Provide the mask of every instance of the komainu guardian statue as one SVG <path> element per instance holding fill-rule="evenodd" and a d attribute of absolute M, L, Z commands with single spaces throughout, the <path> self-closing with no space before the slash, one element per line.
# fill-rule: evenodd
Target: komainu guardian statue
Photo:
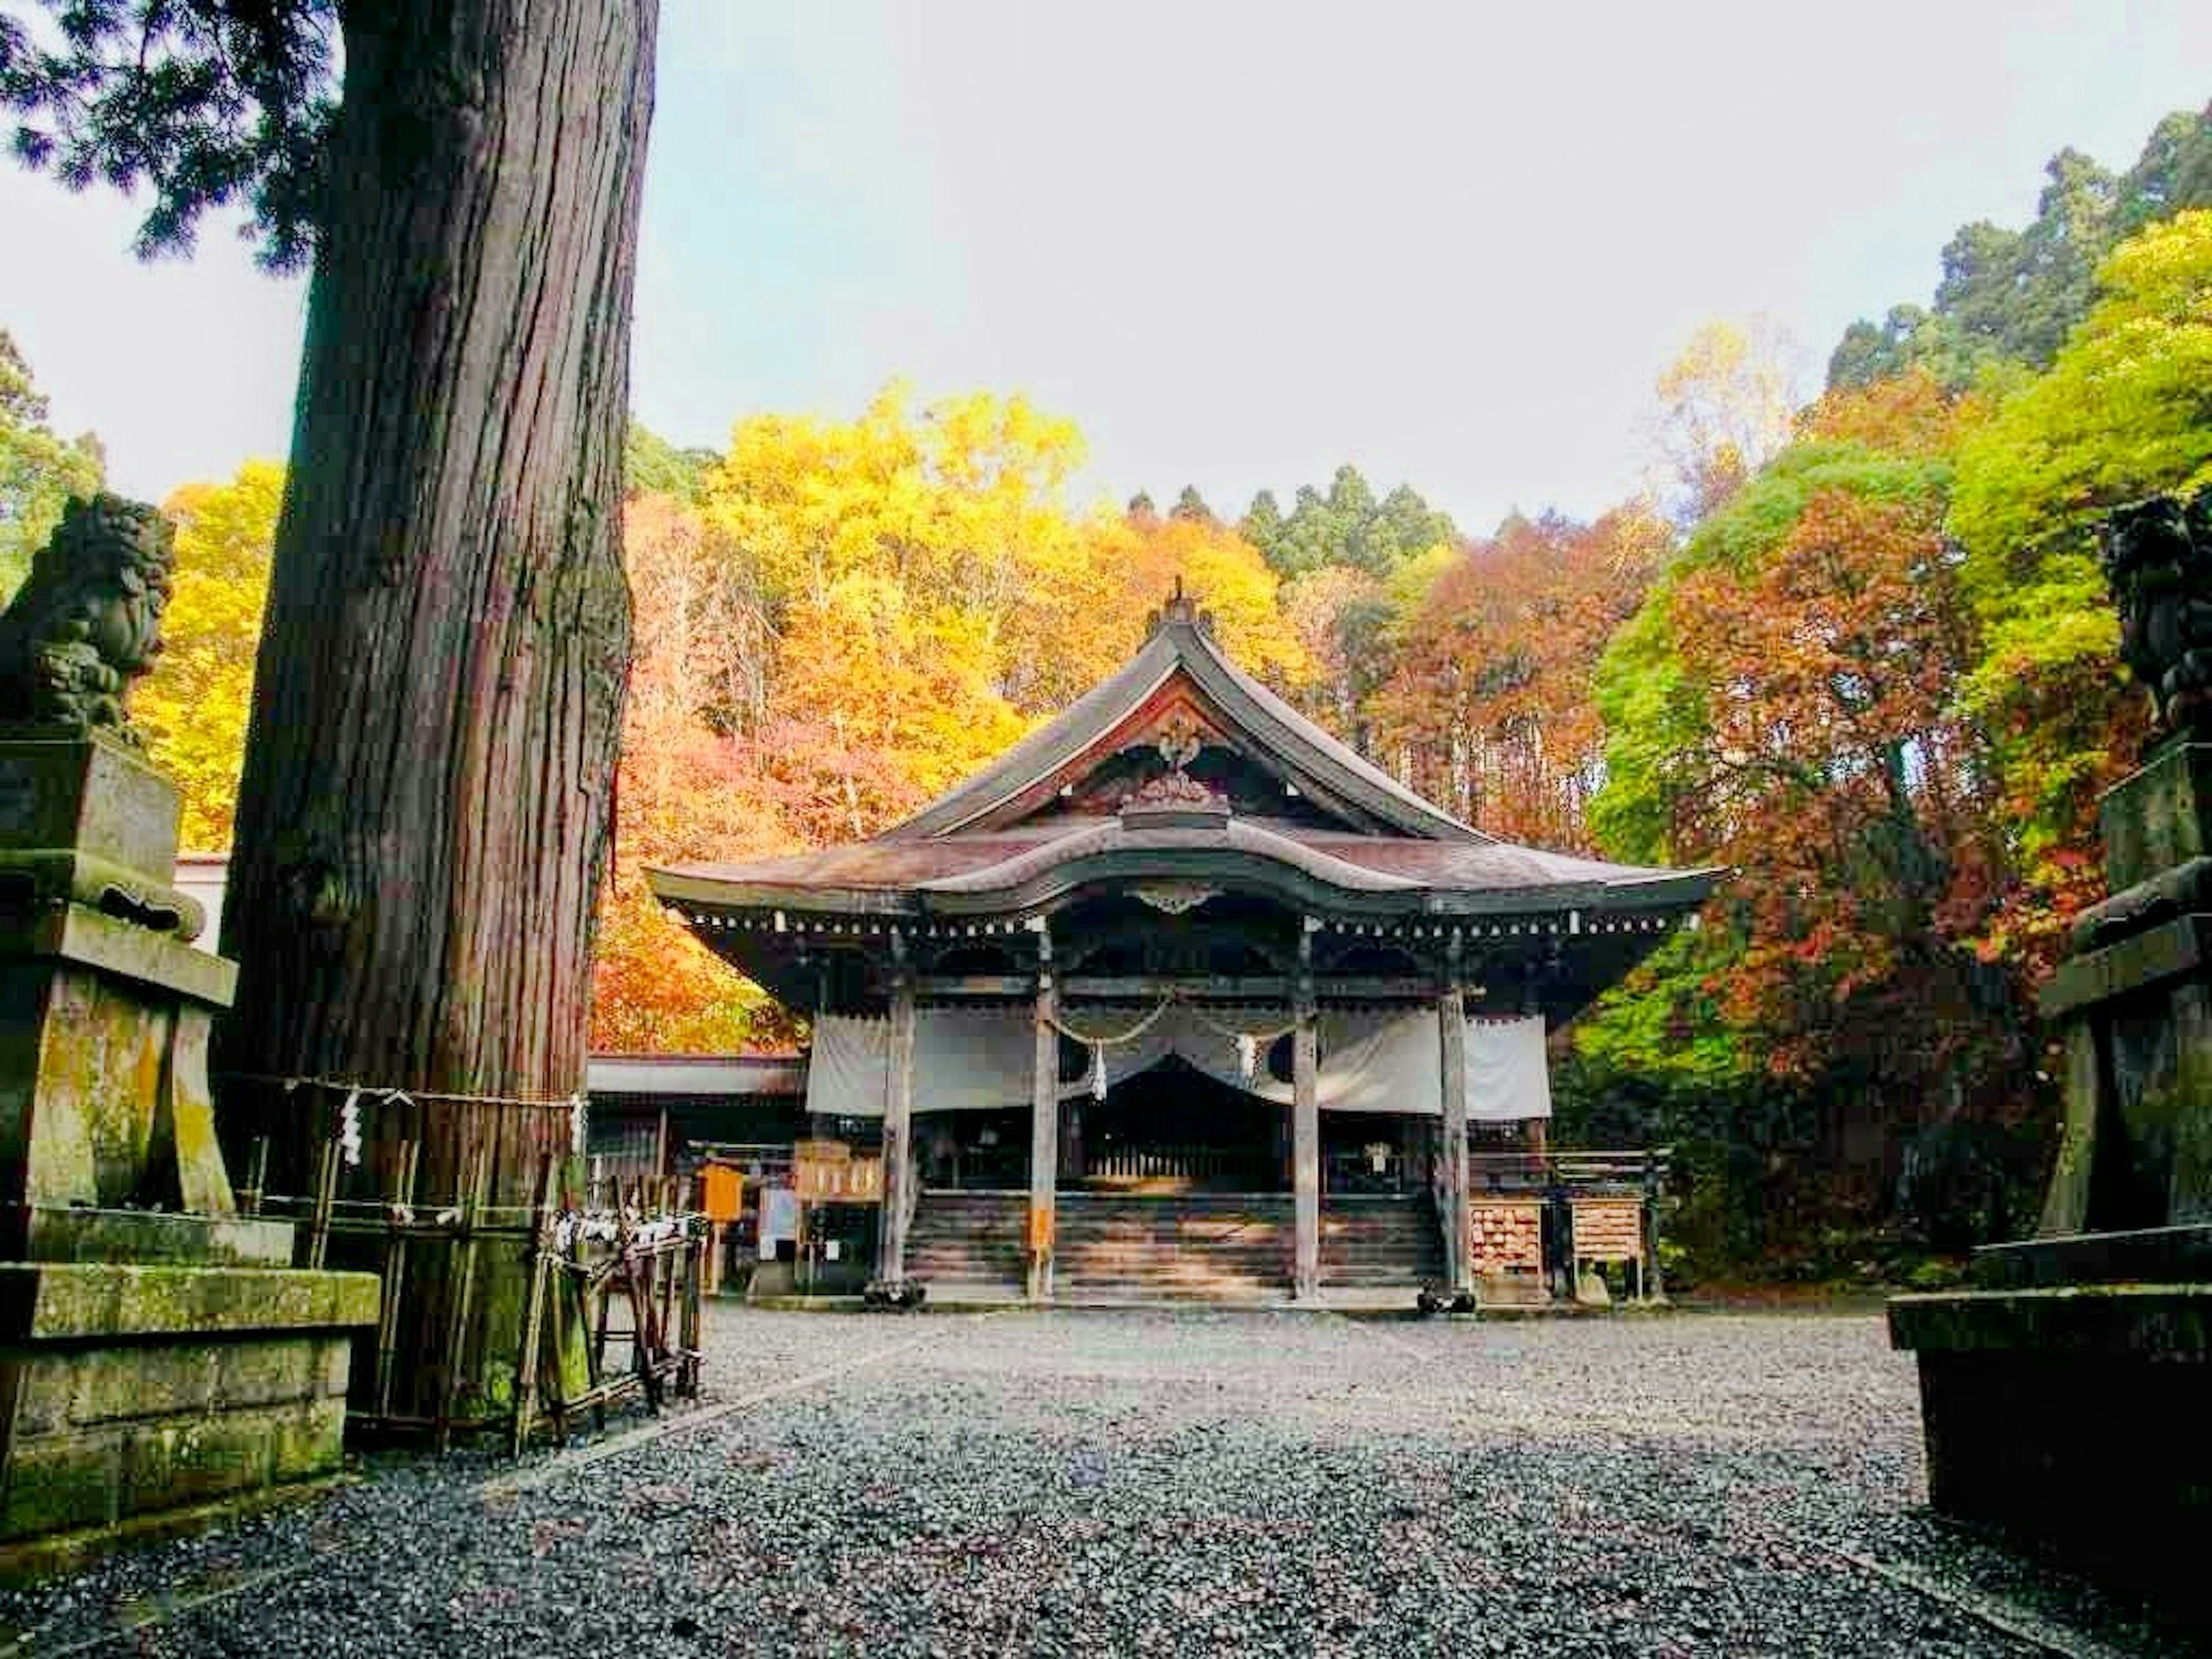
<path fill-rule="evenodd" d="M 82 736 L 100 727 L 136 744 L 138 736 L 127 722 L 124 701 L 130 681 L 148 672 L 159 648 L 161 617 L 171 588 L 174 527 L 152 507 L 103 493 L 87 501 L 72 500 L 52 539 L 35 555 L 30 574 L 0 620 L 0 724 L 64 726 Z"/>
<path fill-rule="evenodd" d="M 2154 699 L 2160 723 L 2166 737 L 2212 738 L 2212 486 L 2184 501 L 2173 496 L 2154 498 L 2115 510 L 2103 528 L 2101 556 L 2120 618 L 2122 659 Z"/>

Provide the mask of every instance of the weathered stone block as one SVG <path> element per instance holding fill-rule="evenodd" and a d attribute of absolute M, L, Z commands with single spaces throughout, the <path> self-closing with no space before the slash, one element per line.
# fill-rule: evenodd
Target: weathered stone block
<path fill-rule="evenodd" d="M 125 1436 L 117 1510 L 120 1516 L 204 1502 L 233 1492 L 264 1486 L 271 1482 L 274 1440 L 282 1413 L 264 1410 L 148 1421 L 134 1425 Z"/>
<path fill-rule="evenodd" d="M 156 933 L 77 904 L 48 908 L 27 917 L 0 908 L 0 954 L 15 957 L 58 958 L 216 1007 L 228 1007 L 234 999 L 237 969 L 234 962 L 185 945 L 173 936 Z"/>
<path fill-rule="evenodd" d="M 2062 963 L 2039 994 L 2039 1011 L 2046 1020 L 2057 1021 L 2097 1005 L 2143 992 L 2191 974 L 2204 972 L 2212 962 L 2212 915 L 2192 915 L 2174 918 L 2105 947 L 2083 953 Z"/>
<path fill-rule="evenodd" d="M 289 1267 L 295 1253 L 296 1224 L 289 1220 L 76 1207 L 64 1209 L 35 1207 L 28 1216 L 27 1259 L 46 1261 L 161 1263 L 270 1267 Z"/>
<path fill-rule="evenodd" d="M 2193 1560 L 2212 1528 L 2212 1416 L 2204 1407 L 2212 1377 L 2212 1285 L 2115 1283 L 1894 1297 L 1888 1307 L 1893 1344 L 1917 1354 L 1931 1503 L 1941 1512 L 1989 1523 L 2061 1553 L 2072 1565 L 2172 1592 L 2163 1575 Z"/>
<path fill-rule="evenodd" d="M 16 1421 L 17 1432 L 49 1432 L 179 1413 L 202 1413 L 213 1410 L 218 1358 L 212 1347 L 197 1344 L 191 1347 L 110 1348 L 40 1354 L 23 1360 L 24 1379 Z"/>
<path fill-rule="evenodd" d="M 0 1398 L 15 1401 L 0 1431 L 0 1540 L 99 1526 L 330 1474 L 340 1465 L 346 1414 L 344 1385 L 349 1338 L 341 1334 L 178 1340 L 88 1348 L 66 1345 L 0 1353 Z"/>
<path fill-rule="evenodd" d="M 216 1140 L 207 1068 L 212 1009 L 170 994 L 150 994 L 131 981 L 58 957 L 0 955 L 0 1203 L 9 1204 L 0 1249 L 13 1256 L 29 1253 L 29 1229 L 22 1206 L 162 1206 L 217 1217 L 233 1216 L 235 1207 Z"/>
<path fill-rule="evenodd" d="M 270 1474 L 273 1481 L 286 1482 L 314 1479 L 335 1472 L 342 1463 L 346 1407 L 343 1395 L 324 1399 L 280 1414 L 274 1425 L 270 1441 Z"/>
<path fill-rule="evenodd" d="M 2196 858 L 2212 856 L 2212 744 L 2183 744 L 2168 748 L 2107 791 L 2099 805 L 2109 890 L 2116 894 Z"/>
<path fill-rule="evenodd" d="M 56 1437 L 9 1448 L 3 1486 L 0 1486 L 0 1539 L 21 1538 L 75 1528 L 112 1524 L 118 1517 L 124 1433 L 118 1428 L 86 1434 Z"/>
<path fill-rule="evenodd" d="M 0 735 L 0 852 L 68 848 L 133 872 L 165 888 L 174 873 L 179 793 L 175 784 L 128 744 L 109 735 L 52 735 L 20 727 Z"/>
<path fill-rule="evenodd" d="M 103 1538 L 167 1526 L 336 1469 L 341 1456 L 352 1332 L 375 1324 L 380 1285 L 370 1274 L 293 1271 L 291 1224 L 239 1218 L 216 1135 L 207 1061 L 213 1013 L 233 1000 L 235 965 L 190 947 L 200 908 L 173 888 L 177 793 L 133 749 L 100 735 L 59 738 L 42 728 L 0 731 L 0 1559 L 61 1559 Z"/>
<path fill-rule="evenodd" d="M 115 1340 L 122 1337 L 289 1332 L 356 1328 L 375 1324 L 380 1286 L 375 1275 L 301 1270 L 122 1264 L 0 1262 L 0 1342 Z"/>

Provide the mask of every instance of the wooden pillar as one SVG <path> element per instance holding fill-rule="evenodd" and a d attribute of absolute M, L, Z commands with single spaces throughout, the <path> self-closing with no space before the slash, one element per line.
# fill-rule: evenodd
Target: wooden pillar
<path fill-rule="evenodd" d="M 878 1237 L 877 1278 L 895 1283 L 904 1279 L 904 1256 L 914 1176 L 911 1140 L 915 1008 L 915 979 L 902 962 L 892 980 L 890 1012 L 890 1048 L 882 1139 L 884 1166 L 882 1224 Z"/>
<path fill-rule="evenodd" d="M 1467 1157 L 1466 1073 L 1466 1036 L 1464 993 L 1457 981 L 1457 952 L 1451 955 L 1450 981 L 1437 1000 L 1441 1066 L 1441 1121 L 1439 1156 L 1443 1159 L 1443 1200 L 1446 1278 L 1453 1293 L 1474 1290 L 1468 1255 L 1468 1169 Z"/>
<path fill-rule="evenodd" d="M 1053 1295 L 1053 1265 L 1056 1222 L 1056 1190 L 1060 1167 L 1059 1034 L 1055 1025 L 1056 996 L 1050 966 L 1049 934 L 1040 934 L 1040 967 L 1036 994 L 1032 1089 L 1032 1133 L 1030 1166 L 1027 1296 L 1032 1302 L 1049 1302 Z"/>
<path fill-rule="evenodd" d="M 1295 1226 L 1294 1296 L 1300 1302 L 1317 1299 L 1320 1289 L 1320 1142 L 1317 1098 L 1317 1048 L 1316 1014 L 1311 968 L 1311 921 L 1301 935 L 1299 972 L 1295 995 L 1292 1143 Z"/>

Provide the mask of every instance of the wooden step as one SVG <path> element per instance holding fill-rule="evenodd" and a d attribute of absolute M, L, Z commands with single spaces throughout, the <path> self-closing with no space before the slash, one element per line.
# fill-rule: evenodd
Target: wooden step
<path fill-rule="evenodd" d="M 1289 1194 L 1177 1194 L 1160 1196 L 1063 1194 L 1057 1201 L 1055 1292 L 1066 1300 L 1171 1300 L 1238 1302 L 1280 1298 L 1289 1290 L 1295 1246 L 1295 1202 Z M 926 1192 L 909 1231 L 908 1271 L 926 1281 L 1018 1289 L 1027 1273 L 1027 1196 L 1024 1193 Z M 1442 1275 L 1442 1244 L 1432 1206 L 1423 1197 L 1324 1200 L 1320 1270 L 1323 1285 L 1378 1289 L 1433 1283 Z"/>

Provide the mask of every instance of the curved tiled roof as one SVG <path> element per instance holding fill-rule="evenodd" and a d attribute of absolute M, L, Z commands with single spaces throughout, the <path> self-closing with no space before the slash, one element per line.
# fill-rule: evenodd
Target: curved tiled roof
<path fill-rule="evenodd" d="M 1082 884 L 1169 877 L 1250 885 L 1305 901 L 1401 914 L 1614 908 L 1688 909 L 1708 896 L 1721 872 L 1623 866 L 1558 854 L 1498 840 L 1453 819 L 1332 738 L 1228 661 L 1186 600 L 1175 600 L 1129 664 L 1000 758 L 902 823 L 871 841 L 787 855 L 649 872 L 653 890 L 666 902 L 722 908 L 906 916 L 1020 910 L 1047 903 Z M 1124 817 L 1066 809 L 1060 787 L 1111 759 L 1178 675 L 1242 750 L 1260 758 L 1328 823 L 1227 813 L 1225 802 L 1185 816 L 1132 811 Z"/>
<path fill-rule="evenodd" d="M 1133 828 L 1118 818 L 1070 816 L 999 833 L 958 834 L 923 841 L 881 840 L 744 863 L 699 864 L 653 872 L 656 892 L 675 902 L 743 908 L 909 914 L 1030 905 L 1093 876 L 1243 874 L 1257 885 L 1311 888 L 1384 909 L 1564 908 L 1574 905 L 1674 906 L 1702 902 L 1718 872 L 1622 866 L 1562 855 L 1498 841 L 1449 842 L 1325 831 L 1282 820 L 1231 819 L 1206 827 Z"/>

